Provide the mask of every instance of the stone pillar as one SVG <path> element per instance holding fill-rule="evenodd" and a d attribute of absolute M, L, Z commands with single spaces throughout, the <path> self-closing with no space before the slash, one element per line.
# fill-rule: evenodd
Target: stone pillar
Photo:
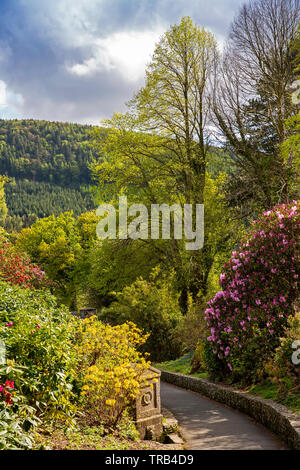
<path fill-rule="evenodd" d="M 143 377 L 147 378 L 147 384 L 143 386 L 136 400 L 136 423 L 141 439 L 147 439 L 156 440 L 160 438 L 162 434 L 162 421 L 160 395 L 160 380 L 161 372 L 153 367 L 150 367 L 144 372 Z"/>

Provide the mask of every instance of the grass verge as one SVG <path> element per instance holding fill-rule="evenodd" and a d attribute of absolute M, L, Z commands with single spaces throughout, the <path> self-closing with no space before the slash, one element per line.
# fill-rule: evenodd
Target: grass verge
<path fill-rule="evenodd" d="M 171 372 L 176 372 L 200 378 L 208 378 L 208 376 L 207 372 L 198 372 L 191 374 L 191 370 L 192 366 L 191 365 L 192 355 L 193 354 L 189 353 L 177 359 L 172 361 L 168 361 L 156 364 L 153 366 L 159 368 L 157 369 L 167 370 Z"/>

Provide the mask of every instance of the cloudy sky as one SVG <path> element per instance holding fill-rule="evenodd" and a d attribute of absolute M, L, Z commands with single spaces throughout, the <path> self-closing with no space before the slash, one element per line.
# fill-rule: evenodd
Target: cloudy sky
<path fill-rule="evenodd" d="M 204 26 L 214 32 L 220 44 L 224 41 L 231 21 L 243 0 L 0 0 L 0 118 L 29 118 L 86 123 L 98 123 L 102 118 L 110 117 L 113 112 L 124 109 L 124 104 L 143 83 L 144 70 L 159 37 L 170 25 L 179 22 L 182 15 L 189 15 L 199 25 Z"/>

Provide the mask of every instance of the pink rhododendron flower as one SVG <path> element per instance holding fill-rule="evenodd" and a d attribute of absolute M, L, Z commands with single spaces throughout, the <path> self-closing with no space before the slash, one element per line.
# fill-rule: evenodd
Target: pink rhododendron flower
<path fill-rule="evenodd" d="M 234 369 L 236 361 L 240 356 L 240 348 L 247 352 L 247 343 L 258 337 L 257 347 L 261 351 L 249 368 L 258 366 L 259 362 L 268 359 L 279 343 L 279 339 L 283 332 L 289 315 L 293 314 L 293 303 L 300 295 L 299 279 L 300 269 L 298 261 L 299 257 L 300 217 L 299 202 L 294 201 L 289 204 L 280 204 L 273 209 L 265 212 L 258 218 L 248 236 L 241 244 L 241 249 L 232 252 L 232 259 L 223 266 L 223 271 L 220 276 L 220 284 L 222 288 L 209 303 L 209 307 L 205 312 L 205 318 L 213 333 L 210 338 L 215 353 L 229 368 L 228 363 Z"/>

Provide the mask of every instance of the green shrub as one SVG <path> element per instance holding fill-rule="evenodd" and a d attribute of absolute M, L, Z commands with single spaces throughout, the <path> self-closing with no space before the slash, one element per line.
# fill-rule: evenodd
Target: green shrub
<path fill-rule="evenodd" d="M 204 313 L 206 306 L 206 302 L 198 300 L 197 302 L 193 301 L 191 295 L 188 295 L 187 310 L 186 314 L 182 316 L 181 320 L 176 329 L 176 336 L 182 344 L 185 351 L 192 351 L 196 349 L 200 342 L 204 342 L 208 335 L 209 329 L 208 331 L 207 325 L 204 319 Z"/>
<path fill-rule="evenodd" d="M 4 408 L 0 407 L 0 450 L 30 449 L 31 449 L 33 445 L 33 441 L 32 437 L 24 428 L 25 419 L 12 409 Z"/>
<path fill-rule="evenodd" d="M 193 373 L 197 371 L 204 371 L 206 370 L 205 357 L 205 344 L 206 342 L 202 340 L 199 340 L 196 346 L 192 362 L 192 367 L 191 372 Z"/>
<path fill-rule="evenodd" d="M 294 318 L 292 315 L 288 320 L 288 324 L 283 338 L 281 338 L 280 346 L 276 349 L 275 359 L 276 375 L 279 380 L 282 390 L 285 391 L 292 389 L 300 391 L 300 368 L 299 364 L 294 364 L 292 360 L 292 355 L 297 352 L 293 348 L 293 343 L 300 340 L 300 311 L 298 311 Z"/>
<path fill-rule="evenodd" d="M 134 441 L 138 441 L 139 437 L 139 433 L 133 420 L 128 411 L 124 412 L 117 426 L 117 430 L 118 434 L 119 437 L 125 439 L 130 439 Z"/>
<path fill-rule="evenodd" d="M 155 269 L 152 273 L 150 282 L 140 278 L 117 294 L 117 300 L 109 307 L 102 310 L 100 318 L 113 324 L 118 324 L 130 321 L 134 323 L 145 332 L 151 334 L 143 350 L 150 353 L 151 360 L 158 361 L 172 359 L 178 357 L 181 351 L 181 345 L 176 334 L 176 328 L 179 324 L 182 318 L 178 300 L 178 295 L 173 292 L 171 279 L 163 278 L 159 278 L 159 270 Z"/>
<path fill-rule="evenodd" d="M 4 283 L 0 283 L 0 337 L 6 347 L 6 364 L 15 363 L 21 366 L 21 372 L 17 374 L 8 367 L 3 369 L 1 380 L 13 380 L 18 391 L 26 397 L 27 403 L 35 408 L 40 416 L 56 419 L 70 420 L 75 410 L 72 400 L 73 396 L 72 385 L 75 379 L 74 374 L 74 367 L 76 360 L 73 344 L 75 331 L 74 325 L 75 319 L 63 309 L 58 306 L 54 297 L 44 291 L 33 291 Z"/>
<path fill-rule="evenodd" d="M 31 433 L 32 429 L 40 422 L 36 416 L 36 410 L 27 404 L 26 397 L 22 396 L 16 387 L 14 381 L 8 380 L 4 380 L 4 377 L 16 375 L 23 371 L 17 368 L 16 368 L 12 362 L 0 368 L 0 450 L 5 449 L 31 449 L 33 444 L 33 439 Z"/>
<path fill-rule="evenodd" d="M 204 355 L 203 353 L 204 358 L 205 368 L 211 378 L 217 381 L 221 380 L 223 376 L 224 368 L 223 370 L 223 365 L 222 363 L 215 354 L 213 350 L 213 348 L 210 342 L 206 341 L 204 343 Z"/>

